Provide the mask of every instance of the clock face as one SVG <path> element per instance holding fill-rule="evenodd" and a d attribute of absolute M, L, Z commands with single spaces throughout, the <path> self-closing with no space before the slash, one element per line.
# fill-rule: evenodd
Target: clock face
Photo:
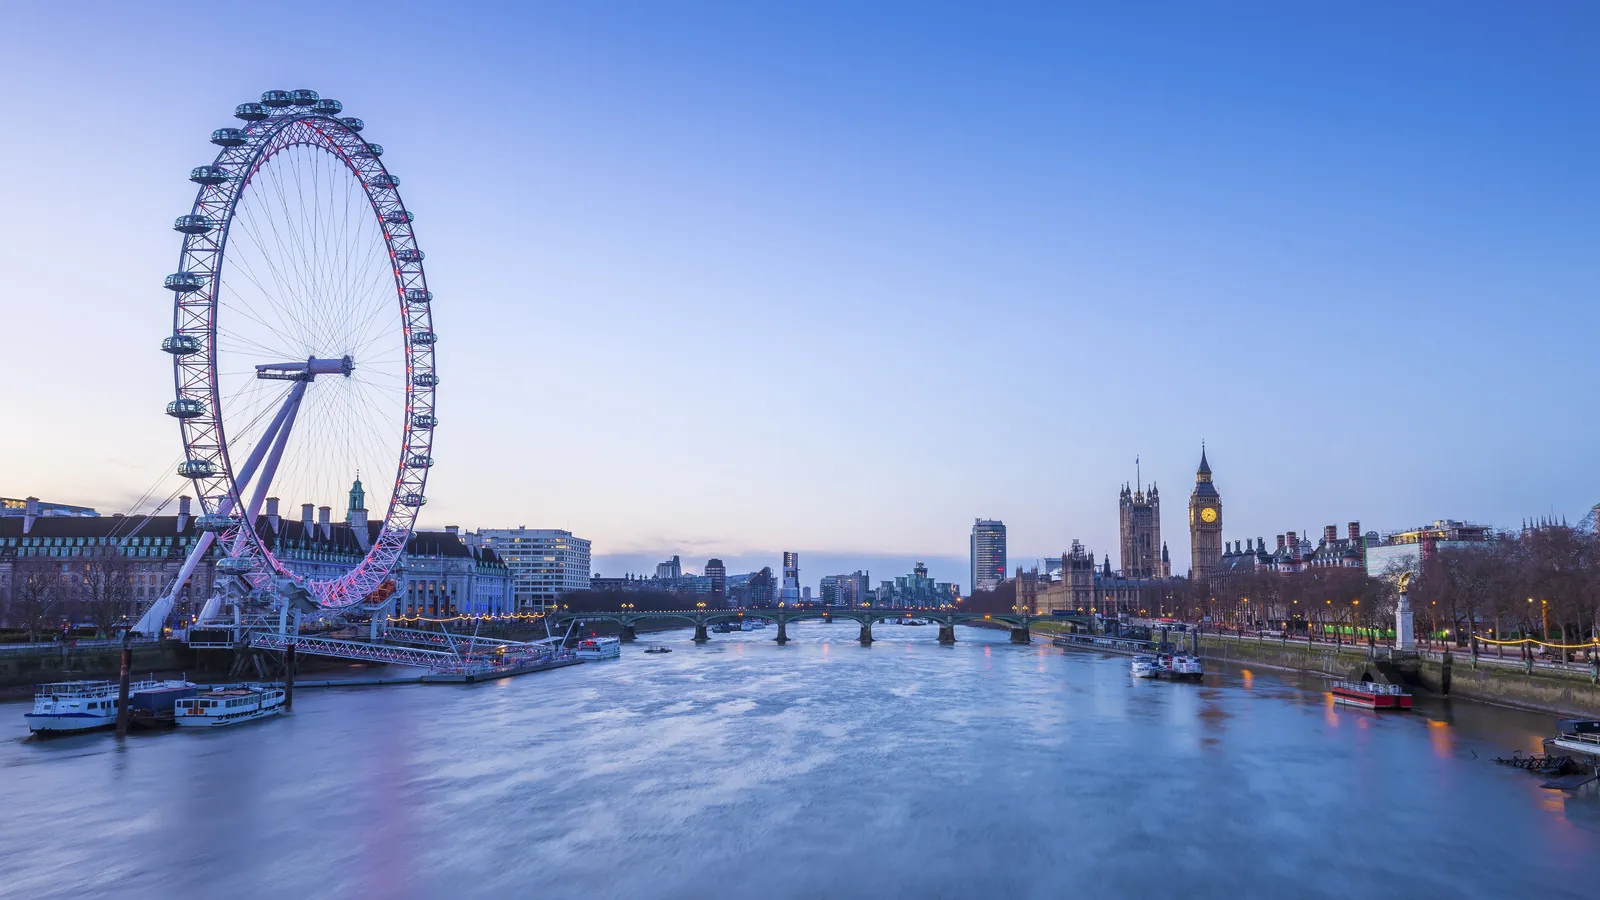
<path fill-rule="evenodd" d="M 1216 521 L 1218 517 L 1216 510 L 1207 506 L 1200 511 L 1200 516 L 1201 520 L 1207 523 L 1212 523 Z"/>

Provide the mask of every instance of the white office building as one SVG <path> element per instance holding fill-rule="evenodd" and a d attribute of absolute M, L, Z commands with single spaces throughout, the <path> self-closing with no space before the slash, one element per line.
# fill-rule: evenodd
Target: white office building
<path fill-rule="evenodd" d="M 589 589 L 591 576 L 591 541 L 574 536 L 570 531 L 554 529 L 531 529 L 520 527 L 516 529 L 481 529 L 475 534 L 485 547 L 493 549 L 511 572 L 518 609 L 538 609 L 554 603 L 562 593 Z"/>

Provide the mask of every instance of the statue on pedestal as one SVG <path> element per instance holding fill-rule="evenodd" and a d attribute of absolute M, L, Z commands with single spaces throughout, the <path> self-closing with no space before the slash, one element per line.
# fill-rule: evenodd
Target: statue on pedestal
<path fill-rule="evenodd" d="M 1396 622 L 1396 637 L 1395 648 L 1399 650 L 1414 651 L 1415 645 L 1413 615 L 1407 591 L 1412 573 L 1406 572 L 1399 576 L 1398 584 L 1399 596 L 1395 612 Z"/>

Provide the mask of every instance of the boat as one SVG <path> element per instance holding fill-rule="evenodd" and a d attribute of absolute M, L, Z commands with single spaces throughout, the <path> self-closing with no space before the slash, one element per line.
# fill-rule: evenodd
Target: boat
<path fill-rule="evenodd" d="M 1399 686 L 1365 681 L 1361 682 L 1337 681 L 1332 683 L 1331 690 L 1336 702 L 1372 709 L 1385 710 L 1406 710 L 1412 707 L 1412 696 Z"/>
<path fill-rule="evenodd" d="M 715 633 L 730 633 L 744 630 L 738 622 L 728 622 L 726 621 L 715 624 L 711 630 Z"/>
<path fill-rule="evenodd" d="M 1590 766 L 1600 766 L 1600 721 L 1576 719 L 1561 719 L 1557 721 L 1558 733 L 1555 737 L 1545 739 L 1543 743 L 1547 754 L 1565 753 Z"/>
<path fill-rule="evenodd" d="M 282 711 L 285 698 L 285 690 L 280 686 L 247 684 L 213 689 L 198 693 L 193 697 L 176 701 L 175 720 L 178 727 L 221 727 L 278 715 Z"/>
<path fill-rule="evenodd" d="M 649 654 L 653 654 L 668 653 L 672 652 L 670 647 L 659 645 L 653 645 L 646 648 L 643 652 Z"/>
<path fill-rule="evenodd" d="M 1134 657 L 1131 666 L 1131 672 L 1134 677 L 1145 678 L 1157 678 L 1159 674 L 1159 666 L 1156 658 L 1145 656 Z"/>
<path fill-rule="evenodd" d="M 767 621 L 762 620 L 746 620 L 743 624 L 743 630 L 762 630 L 768 627 Z"/>
<path fill-rule="evenodd" d="M 144 728 L 167 728 L 176 726 L 176 705 L 178 701 L 194 697 L 198 692 L 198 687 L 194 683 L 183 680 L 167 680 L 169 681 L 145 683 L 138 688 L 130 688 L 130 720 L 133 725 Z"/>
<path fill-rule="evenodd" d="M 38 685 L 32 711 L 23 715 L 31 732 L 37 734 L 70 734 L 115 727 L 120 689 L 119 683 L 105 680 L 79 680 Z M 194 690 L 195 686 L 187 682 L 146 679 L 129 685 L 130 710 L 137 712 L 140 707 L 139 697 L 169 690 Z"/>
<path fill-rule="evenodd" d="M 619 657 L 621 652 L 621 640 L 616 637 L 596 637 L 581 640 L 576 647 L 576 653 L 579 658 L 585 660 L 599 660 Z"/>
<path fill-rule="evenodd" d="M 1170 659 L 1167 669 L 1168 674 L 1175 679 L 1183 679 L 1198 680 L 1203 677 L 1203 666 L 1200 657 L 1185 655 L 1174 655 Z"/>

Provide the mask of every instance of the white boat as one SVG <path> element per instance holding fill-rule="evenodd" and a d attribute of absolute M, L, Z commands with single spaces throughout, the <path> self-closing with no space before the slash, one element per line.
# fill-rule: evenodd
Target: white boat
<path fill-rule="evenodd" d="M 1141 657 L 1134 658 L 1131 664 L 1131 672 L 1134 677 L 1145 678 L 1157 678 L 1159 674 L 1159 665 L 1153 657 Z"/>
<path fill-rule="evenodd" d="M 768 627 L 766 621 L 762 620 L 746 620 L 742 629 L 748 631 L 753 630 L 762 630 Z"/>
<path fill-rule="evenodd" d="M 1177 655 L 1172 657 L 1168 670 L 1171 676 L 1176 679 L 1200 679 L 1203 675 L 1203 666 L 1199 657 L 1184 655 Z"/>
<path fill-rule="evenodd" d="M 282 711 L 285 695 L 284 688 L 270 685 L 245 685 L 236 687 L 220 688 L 200 693 L 194 697 L 178 701 L 175 711 L 175 722 L 180 727 L 220 727 L 277 715 Z"/>
<path fill-rule="evenodd" d="M 81 680 L 38 685 L 32 711 L 23 715 L 27 724 L 33 733 L 64 734 L 77 733 L 115 726 L 120 688 L 118 682 Z M 149 679 L 130 683 L 130 698 L 141 693 L 194 686 L 186 682 Z"/>
<path fill-rule="evenodd" d="M 576 653 L 579 658 L 585 660 L 599 660 L 619 657 L 621 652 L 621 642 L 619 638 L 613 637 L 596 637 L 581 640 L 576 647 Z"/>

